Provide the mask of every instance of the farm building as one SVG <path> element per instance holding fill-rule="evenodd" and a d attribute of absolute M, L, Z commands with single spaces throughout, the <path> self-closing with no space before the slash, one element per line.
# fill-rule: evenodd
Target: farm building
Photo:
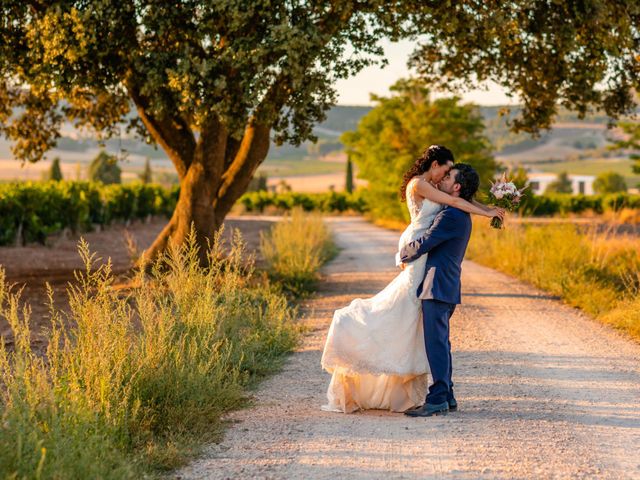
<path fill-rule="evenodd" d="M 532 172 L 528 174 L 528 184 L 532 192 L 536 194 L 543 194 L 548 186 L 558 178 L 557 174 L 551 173 Z M 568 177 L 572 184 L 573 194 L 581 194 L 590 195 L 594 194 L 593 185 L 596 177 L 592 175 L 577 175 L 569 174 Z"/>

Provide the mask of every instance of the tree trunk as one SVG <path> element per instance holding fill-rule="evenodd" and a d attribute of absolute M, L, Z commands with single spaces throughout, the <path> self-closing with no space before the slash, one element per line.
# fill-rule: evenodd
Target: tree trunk
<path fill-rule="evenodd" d="M 253 175 L 268 153 L 270 127 L 253 124 L 247 127 L 244 137 L 240 143 L 230 141 L 223 126 L 217 124 L 202 133 L 195 150 L 193 159 L 183 159 L 184 164 L 188 166 L 185 173 L 180 180 L 180 192 L 178 201 L 171 219 L 149 248 L 144 253 L 141 259 L 142 265 L 148 265 L 158 259 L 169 247 L 181 245 L 185 242 L 193 226 L 199 253 L 200 263 L 205 266 L 208 262 L 208 254 L 215 234 L 221 226 L 230 209 L 246 190 Z"/>
<path fill-rule="evenodd" d="M 280 111 L 289 91 L 288 83 L 284 80 L 273 85 L 270 94 L 249 119 L 241 140 L 232 138 L 227 128 L 214 113 L 199 124 L 197 139 L 189 121 L 179 115 L 167 116 L 156 116 L 151 113 L 150 100 L 141 93 L 140 83 L 132 70 L 126 82 L 127 89 L 148 132 L 165 151 L 174 165 L 180 181 L 180 194 L 174 213 L 166 226 L 147 250 L 143 254 L 139 264 L 146 266 L 157 260 L 169 247 L 184 244 L 193 226 L 201 264 L 207 264 L 209 250 L 216 231 L 221 227 L 225 217 L 235 203 L 246 190 L 257 168 L 265 159 L 269 149 L 271 125 L 275 114 Z"/>
<path fill-rule="evenodd" d="M 143 262 L 155 261 L 172 245 L 182 245 L 186 240 L 192 228 L 194 229 L 196 243 L 199 249 L 200 264 L 206 265 L 208 253 L 214 234 L 222 224 L 224 218 L 217 218 L 213 207 L 212 186 L 207 180 L 204 172 L 200 169 L 194 169 L 190 168 L 188 174 L 180 183 L 180 192 L 178 201 L 171 219 L 149 248 L 144 255 Z"/>

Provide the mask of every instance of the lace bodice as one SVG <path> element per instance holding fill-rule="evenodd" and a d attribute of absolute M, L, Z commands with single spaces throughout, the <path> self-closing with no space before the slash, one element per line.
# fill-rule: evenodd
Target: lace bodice
<path fill-rule="evenodd" d="M 407 236 L 407 231 L 411 230 L 413 234 L 411 237 L 415 238 L 414 235 L 423 233 L 431 226 L 436 215 L 444 206 L 426 199 L 421 200 L 417 199 L 414 193 L 415 182 L 422 181 L 416 177 L 408 183 L 406 194 L 407 204 L 411 219 L 411 223 L 403 235 L 406 240 Z"/>
<path fill-rule="evenodd" d="M 406 193 L 407 204 L 411 218 L 411 222 L 401 235 L 398 245 L 398 253 L 396 253 L 396 266 L 400 266 L 400 257 L 399 252 L 407 243 L 420 237 L 431 227 L 436 216 L 443 207 L 442 205 L 426 199 L 418 201 L 413 193 L 415 182 L 420 181 L 417 177 L 408 182 Z"/>

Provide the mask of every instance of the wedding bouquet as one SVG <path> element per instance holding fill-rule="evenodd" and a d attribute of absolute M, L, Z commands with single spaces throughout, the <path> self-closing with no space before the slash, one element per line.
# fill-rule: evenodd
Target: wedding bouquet
<path fill-rule="evenodd" d="M 504 172 L 500 180 L 492 184 L 489 194 L 490 203 L 494 205 L 505 209 L 511 212 L 517 209 L 523 196 L 523 192 L 526 187 L 518 189 L 514 183 L 508 180 Z M 491 226 L 500 230 L 503 226 L 503 222 L 499 217 L 494 217 L 491 221 Z"/>

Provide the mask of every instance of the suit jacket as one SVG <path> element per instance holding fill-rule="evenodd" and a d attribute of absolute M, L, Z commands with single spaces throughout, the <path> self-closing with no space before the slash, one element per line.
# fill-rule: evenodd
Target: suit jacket
<path fill-rule="evenodd" d="M 470 215 L 454 207 L 446 207 L 435 216 L 433 226 L 420 238 L 408 243 L 400 250 L 400 259 L 405 263 L 413 261 L 423 255 L 428 253 L 423 281 L 417 291 L 418 298 L 425 300 L 431 299 L 453 304 L 460 304 L 461 276 L 461 264 L 463 260 L 471 233 L 472 226 Z"/>

